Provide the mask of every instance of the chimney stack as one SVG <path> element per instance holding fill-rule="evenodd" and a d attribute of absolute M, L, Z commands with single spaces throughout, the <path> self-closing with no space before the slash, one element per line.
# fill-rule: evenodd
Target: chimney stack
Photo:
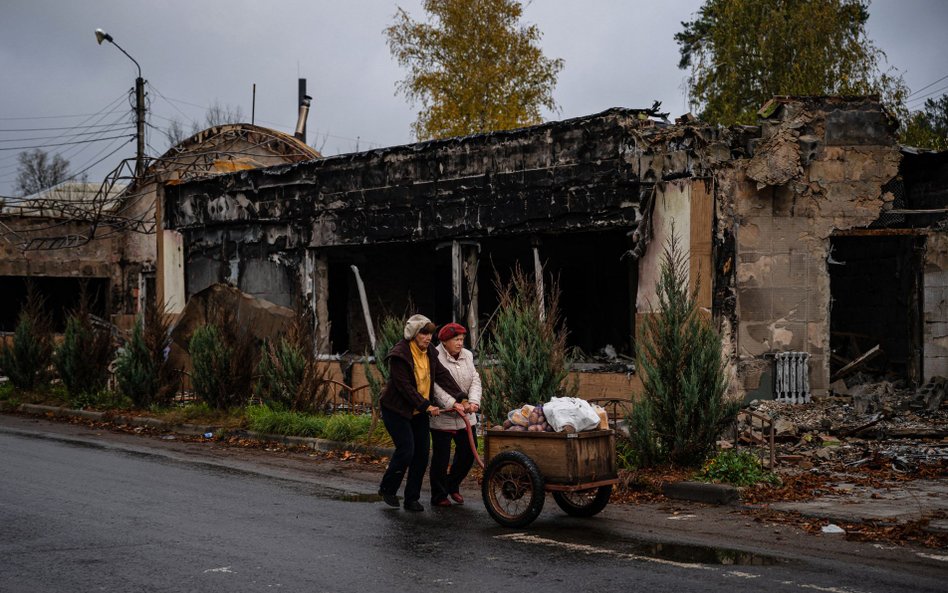
<path fill-rule="evenodd" d="M 306 125 L 312 97 L 306 94 L 306 78 L 300 78 L 298 87 L 299 105 L 298 121 L 294 135 L 297 139 L 300 139 L 303 143 L 307 143 L 306 134 Z"/>

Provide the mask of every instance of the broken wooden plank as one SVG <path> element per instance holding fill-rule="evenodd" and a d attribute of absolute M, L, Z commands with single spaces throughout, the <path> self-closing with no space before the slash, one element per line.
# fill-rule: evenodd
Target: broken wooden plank
<path fill-rule="evenodd" d="M 364 318 L 366 325 L 371 347 L 374 352 L 376 343 L 376 337 L 368 303 L 365 288 L 358 268 L 355 264 L 350 266 L 354 274 L 360 297 Z"/>
<path fill-rule="evenodd" d="M 849 374 L 871 359 L 882 353 L 881 346 L 882 345 L 878 344 L 845 366 L 832 376 L 830 380 L 831 383 Z"/>

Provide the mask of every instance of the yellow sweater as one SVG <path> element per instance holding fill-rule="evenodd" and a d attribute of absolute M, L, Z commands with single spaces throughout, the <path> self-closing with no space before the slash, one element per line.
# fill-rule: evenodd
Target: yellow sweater
<path fill-rule="evenodd" d="M 420 349 L 417 345 L 414 340 L 410 340 L 409 342 L 414 364 L 414 371 L 418 393 L 427 399 L 430 393 L 431 383 L 430 368 L 429 359 L 426 351 Z M 413 413 L 418 414 L 417 410 Z"/>

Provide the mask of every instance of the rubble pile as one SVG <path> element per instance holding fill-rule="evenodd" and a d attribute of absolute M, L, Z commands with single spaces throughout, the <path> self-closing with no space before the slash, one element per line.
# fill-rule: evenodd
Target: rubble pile
<path fill-rule="evenodd" d="M 762 426 L 759 420 L 747 419 L 738 424 L 737 443 L 766 445 L 773 430 L 777 466 L 794 466 L 807 470 L 817 467 L 844 471 L 848 468 L 890 468 L 898 472 L 917 472 L 927 465 L 929 473 L 934 467 L 943 472 L 948 466 L 948 380 L 939 376 L 918 389 L 887 381 L 869 381 L 857 383 L 861 378 L 854 377 L 845 396 L 840 388 L 835 395 L 805 404 L 754 400 L 747 410 L 772 422 Z"/>

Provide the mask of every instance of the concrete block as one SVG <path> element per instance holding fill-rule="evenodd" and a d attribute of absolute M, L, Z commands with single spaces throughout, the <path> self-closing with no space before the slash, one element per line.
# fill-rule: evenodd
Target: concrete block
<path fill-rule="evenodd" d="M 755 253 L 753 254 L 741 254 L 738 259 L 738 263 L 736 269 L 736 283 L 739 288 L 767 287 L 773 284 L 771 268 L 773 264 L 774 258 L 761 254 Z"/>
<path fill-rule="evenodd" d="M 798 321 L 805 322 L 807 319 L 807 303 L 808 291 L 804 288 L 775 288 L 772 292 L 772 314 L 774 319 L 786 319 L 792 321 Z"/>
<path fill-rule="evenodd" d="M 826 159 L 813 161 L 809 166 L 808 171 L 808 178 L 810 181 L 817 182 L 824 186 L 827 183 L 834 183 L 847 180 L 847 170 L 846 163 L 840 160 L 827 160 Z"/>
<path fill-rule="evenodd" d="M 888 122 L 881 111 L 834 110 L 826 115 L 824 142 L 828 146 L 865 145 L 894 145 L 894 136 L 890 133 Z"/>
<path fill-rule="evenodd" d="M 791 249 L 788 256 L 789 268 L 787 276 L 791 285 L 802 285 L 806 286 L 808 282 L 809 261 L 811 257 L 807 252 L 800 249 Z"/>
<path fill-rule="evenodd" d="M 725 505 L 737 502 L 740 498 L 738 489 L 733 486 L 722 484 L 714 484 L 699 482 L 673 482 L 663 484 L 662 489 L 664 495 L 669 498 L 712 504 Z"/>
<path fill-rule="evenodd" d="M 948 270 L 944 270 L 930 271 L 926 268 L 923 278 L 923 285 L 925 288 L 948 287 Z"/>
<path fill-rule="evenodd" d="M 809 380 L 811 392 L 815 394 L 818 392 L 825 392 L 829 387 L 829 381 L 830 375 L 828 366 L 825 365 L 826 358 L 821 355 L 812 355 L 809 362 L 810 368 Z"/>
<path fill-rule="evenodd" d="M 924 352 L 926 357 L 930 356 L 935 357 L 948 357 L 948 336 L 926 336 L 924 347 Z"/>
<path fill-rule="evenodd" d="M 738 227 L 736 233 L 737 249 L 738 253 L 748 252 L 769 253 L 771 250 L 771 238 L 773 231 L 773 222 L 771 217 L 756 217 L 745 219 Z"/>
<path fill-rule="evenodd" d="M 782 320 L 771 325 L 771 343 L 775 350 L 786 351 L 803 351 L 806 344 L 806 324 L 798 322 L 787 322 Z"/>
<path fill-rule="evenodd" d="M 770 340 L 771 335 L 769 324 L 765 322 L 749 323 L 740 321 L 738 331 L 738 348 L 741 355 L 761 356 L 772 351 Z"/>
<path fill-rule="evenodd" d="M 737 302 L 738 316 L 741 320 L 748 321 L 768 321 L 773 319 L 773 296 L 771 288 L 749 288 L 739 287 L 737 290 Z"/>
<path fill-rule="evenodd" d="M 790 286 L 798 285 L 790 276 L 790 253 L 778 253 L 769 256 L 771 273 L 772 273 L 770 285 L 776 288 Z"/>
<path fill-rule="evenodd" d="M 923 379 L 927 380 L 937 376 L 948 376 L 948 357 L 942 357 L 928 356 L 926 355 L 923 361 Z"/>
<path fill-rule="evenodd" d="M 825 353 L 825 341 L 828 334 L 828 327 L 824 320 L 820 322 L 807 322 L 807 341 L 805 351 L 813 355 L 821 355 Z"/>

